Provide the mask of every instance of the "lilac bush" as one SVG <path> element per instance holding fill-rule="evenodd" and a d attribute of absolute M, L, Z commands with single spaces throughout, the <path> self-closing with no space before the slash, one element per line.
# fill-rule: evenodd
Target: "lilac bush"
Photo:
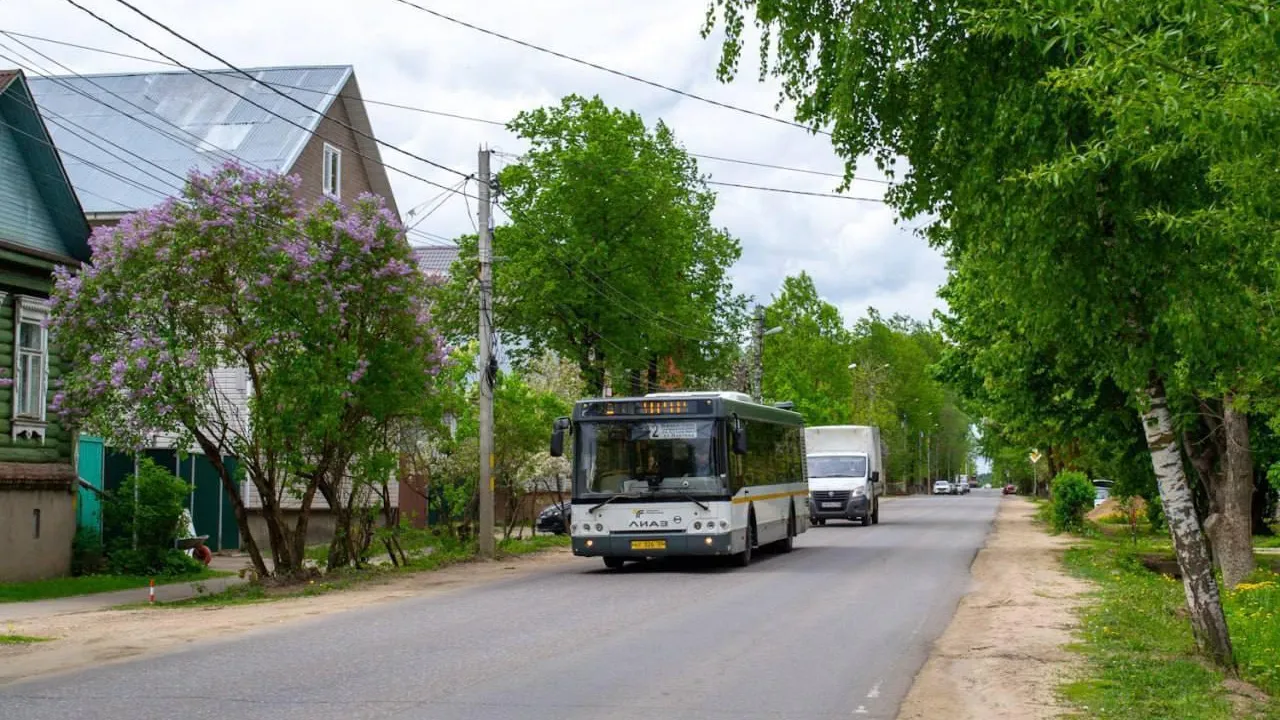
<path fill-rule="evenodd" d="M 96 229 L 91 239 L 92 261 L 77 272 L 56 272 L 51 331 L 70 367 L 54 399 L 64 422 L 102 434 L 113 445 L 140 449 L 162 434 L 176 436 L 182 448 L 193 442 L 211 459 L 235 456 L 260 495 L 278 571 L 300 568 L 308 505 L 317 491 L 327 496 L 352 460 L 368 450 L 381 424 L 422 413 L 429 406 L 446 352 L 427 305 L 428 281 L 417 271 L 400 223 L 377 196 L 363 195 L 346 206 L 328 199 L 311 207 L 297 199 L 298 178 L 261 173 L 230 163 L 210 172 L 190 174 L 182 196 L 124 218 L 116 227 Z M 256 555 L 236 480 L 216 461 L 235 504 L 246 546 Z M 244 370 L 251 390 L 247 407 L 234 401 L 228 370 Z M 279 504 L 290 495 L 305 504 L 296 526 L 286 528 Z"/>

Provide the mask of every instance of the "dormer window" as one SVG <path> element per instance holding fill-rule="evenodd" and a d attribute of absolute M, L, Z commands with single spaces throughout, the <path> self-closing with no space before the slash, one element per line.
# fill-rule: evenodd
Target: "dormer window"
<path fill-rule="evenodd" d="M 323 147 L 323 163 L 322 192 L 326 195 L 335 199 L 341 199 L 341 150 L 327 143 Z"/>

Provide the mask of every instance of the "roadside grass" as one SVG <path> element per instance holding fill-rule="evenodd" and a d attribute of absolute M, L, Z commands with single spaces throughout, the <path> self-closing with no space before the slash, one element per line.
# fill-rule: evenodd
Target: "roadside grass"
<path fill-rule="evenodd" d="M 49 641 L 53 638 L 10 634 L 0 634 L 0 645 L 25 645 Z"/>
<path fill-rule="evenodd" d="M 0 603 L 26 602 L 132 589 L 147 587 L 152 578 L 140 576 L 96 575 L 76 576 L 24 582 L 0 583 Z M 171 577 L 155 577 L 157 585 L 200 581 L 234 574 L 227 572 L 207 569 L 197 574 Z"/>
<path fill-rule="evenodd" d="M 465 544 L 442 540 L 431 545 L 429 553 L 412 555 L 407 564 L 400 567 L 388 565 L 371 565 L 359 569 L 351 568 L 336 570 L 304 581 L 278 584 L 255 582 L 232 586 L 218 593 L 203 594 L 189 599 L 155 604 L 156 608 L 172 608 L 240 605 L 275 601 L 289 598 L 306 597 L 389 581 L 406 574 L 428 572 L 463 563 L 477 561 L 477 548 L 474 542 Z M 497 545 L 498 559 L 529 554 L 570 545 L 570 537 L 542 535 L 529 538 L 499 541 Z M 130 608 L 152 607 L 145 603 L 124 606 Z"/>
<path fill-rule="evenodd" d="M 1253 539 L 1254 548 L 1280 548 L 1280 526 L 1273 526 L 1274 535 L 1268 536 L 1259 536 L 1255 535 Z"/>
<path fill-rule="evenodd" d="M 1065 563 L 1070 571 L 1097 584 L 1096 601 L 1082 611 L 1081 642 L 1074 647 L 1088 659 L 1085 677 L 1064 686 L 1062 695 L 1080 709 L 1079 718 L 1166 718 L 1170 720 L 1212 720 L 1249 717 L 1280 720 L 1280 574 L 1260 568 L 1253 577 L 1223 598 L 1242 679 L 1270 695 L 1269 700 L 1250 700 L 1224 685 L 1225 675 L 1207 664 L 1196 650 L 1185 608 L 1185 599 L 1181 582 L 1170 575 L 1154 572 L 1142 563 L 1171 553 L 1168 537 L 1145 530 L 1137 537 L 1097 533 L 1066 552 Z"/>

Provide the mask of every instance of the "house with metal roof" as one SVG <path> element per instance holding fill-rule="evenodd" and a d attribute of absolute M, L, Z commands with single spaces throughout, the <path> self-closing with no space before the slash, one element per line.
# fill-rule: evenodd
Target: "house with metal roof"
<path fill-rule="evenodd" d="M 232 159 L 255 169 L 300 177 L 299 198 L 305 201 L 332 197 L 346 202 L 368 191 L 383 198 L 390 210 L 399 213 L 353 68 L 348 65 L 257 68 L 246 70 L 247 76 L 230 70 L 142 72 L 31 78 L 31 92 L 91 225 L 113 225 L 128 213 L 154 206 L 180 193 L 191 170 L 210 170 Z M 161 438 L 145 454 L 195 485 L 190 505 L 197 535 L 207 535 L 214 551 L 239 547 L 239 531 L 231 505 L 209 461 L 192 447 L 184 460 L 170 438 Z M 215 379 L 234 412 L 247 419 L 248 377 L 243 368 L 225 368 Z M 133 471 L 133 457 L 107 449 L 99 486 L 111 489 Z M 310 522 L 314 542 L 327 541 L 333 525 L 318 517 Z M 245 482 L 241 492 L 250 510 L 262 507 L 252 483 Z M 254 516 L 249 523 L 256 538 L 267 538 L 265 524 Z M 321 516 L 326 507 L 321 497 L 312 506 Z"/>
<path fill-rule="evenodd" d="M 394 212 L 396 204 L 352 66 L 344 65 L 247 69 L 253 81 L 233 71 L 184 71 L 43 77 L 30 79 L 30 87 L 91 223 L 113 222 L 127 213 L 152 206 L 178 193 L 189 170 L 209 170 L 231 159 L 257 169 L 301 176 L 303 199 L 330 195 L 346 200 L 368 191 L 383 197 Z"/>
<path fill-rule="evenodd" d="M 68 176 L 38 111 L 23 72 L 0 70 L 0 333 L 0 501 L 0 581 L 28 580 L 67 574 L 70 570 L 72 543 L 76 527 L 75 433 L 61 426 L 51 407 L 51 381 L 64 371 L 56 346 L 50 343 L 46 324 L 55 266 L 77 267 L 89 258 L 89 228 Z"/>

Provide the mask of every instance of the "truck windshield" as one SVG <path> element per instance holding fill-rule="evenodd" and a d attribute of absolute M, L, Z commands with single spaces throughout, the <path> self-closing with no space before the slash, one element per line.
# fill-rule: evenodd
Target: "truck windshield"
<path fill-rule="evenodd" d="M 808 468 L 808 477 L 813 478 L 836 477 L 867 477 L 867 458 L 863 455 L 852 455 L 848 456 L 808 456 L 807 460 Z"/>
<path fill-rule="evenodd" d="M 710 420 L 650 420 L 646 421 L 588 422 L 579 425 L 579 447 L 575 458 L 579 493 L 588 495 L 647 494 L 723 494 L 725 485 L 718 457 L 720 443 L 717 438 L 717 423 Z"/>

